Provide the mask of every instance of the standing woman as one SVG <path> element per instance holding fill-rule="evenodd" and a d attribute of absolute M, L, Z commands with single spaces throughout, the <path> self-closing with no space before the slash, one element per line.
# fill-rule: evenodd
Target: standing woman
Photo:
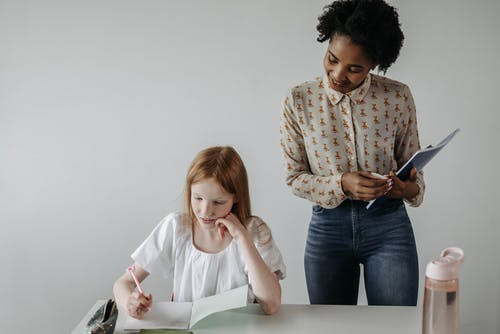
<path fill-rule="evenodd" d="M 286 174 L 286 182 L 294 194 L 314 203 L 306 244 L 304 262 L 309 299 L 312 304 L 357 304 L 360 267 L 363 263 L 366 294 L 369 305 L 416 305 L 418 290 L 418 260 L 412 227 L 404 205 L 419 206 L 423 199 L 424 189 L 423 174 L 412 169 L 408 181 L 401 181 L 394 173 L 420 148 L 414 102 L 409 88 L 405 84 L 369 72 L 376 68 L 385 73 L 397 58 L 404 39 L 396 10 L 382 0 L 349 0 L 334 2 L 325 8 L 317 26 L 319 42 L 329 41 L 323 63 L 325 72 L 323 76 L 291 88 L 284 100 L 280 126 L 280 139 Z M 384 194 L 391 199 L 382 206 L 367 210 L 367 202 Z M 370 172 L 388 175 L 388 180 L 375 178 Z"/>

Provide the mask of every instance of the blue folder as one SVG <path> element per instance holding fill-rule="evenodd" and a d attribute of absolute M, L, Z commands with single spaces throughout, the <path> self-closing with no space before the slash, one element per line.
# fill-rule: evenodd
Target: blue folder
<path fill-rule="evenodd" d="M 425 148 L 418 151 L 397 171 L 396 175 L 403 181 L 407 180 L 410 174 L 410 170 L 415 167 L 417 171 L 422 170 L 425 165 L 444 148 L 459 131 L 459 129 L 456 129 L 447 136 L 440 142 L 434 146 L 431 145 Z M 383 206 L 384 203 L 390 199 L 386 196 L 381 196 L 369 202 L 365 209 L 375 208 L 373 207 Z"/>

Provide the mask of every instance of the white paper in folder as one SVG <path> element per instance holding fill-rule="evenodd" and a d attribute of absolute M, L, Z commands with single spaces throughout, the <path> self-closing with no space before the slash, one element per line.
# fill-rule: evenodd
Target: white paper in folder
<path fill-rule="evenodd" d="M 136 331 L 140 329 L 189 329 L 202 319 L 211 314 L 235 308 L 244 307 L 247 305 L 248 291 L 248 284 L 241 287 L 224 292 L 220 294 L 200 299 L 193 302 L 159 302 L 153 303 L 151 310 L 140 320 L 133 318 L 127 315 L 123 327 L 125 331 Z"/>

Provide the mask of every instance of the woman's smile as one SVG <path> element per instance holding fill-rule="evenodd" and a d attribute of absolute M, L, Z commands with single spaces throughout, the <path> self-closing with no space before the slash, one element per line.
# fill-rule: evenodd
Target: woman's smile
<path fill-rule="evenodd" d="M 350 82 L 344 81 L 345 82 L 340 82 L 336 81 L 333 79 L 329 78 L 330 84 L 333 89 L 338 90 L 342 90 L 349 86 Z"/>

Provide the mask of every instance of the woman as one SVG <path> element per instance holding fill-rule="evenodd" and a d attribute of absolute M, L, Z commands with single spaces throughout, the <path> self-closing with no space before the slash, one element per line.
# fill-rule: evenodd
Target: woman
<path fill-rule="evenodd" d="M 404 84 L 369 72 L 376 68 L 385 73 L 397 58 L 404 39 L 395 9 L 381 0 L 334 1 L 318 19 L 319 42 L 330 41 L 324 59 L 324 76 L 291 88 L 284 100 L 280 128 L 281 146 L 285 164 L 286 182 L 294 194 L 314 203 L 306 244 L 304 264 L 309 297 L 312 304 L 357 304 L 360 267 L 363 263 L 366 294 L 369 305 L 416 305 L 418 290 L 418 262 L 414 236 L 404 203 L 414 206 L 422 204 L 424 189 L 423 174 L 412 169 L 409 180 L 402 181 L 394 173 L 420 148 L 414 103 L 409 88 Z M 383 206 L 367 210 L 367 202 L 384 194 L 389 199 Z M 378 178 L 370 172 L 387 175 L 386 179 Z"/>

